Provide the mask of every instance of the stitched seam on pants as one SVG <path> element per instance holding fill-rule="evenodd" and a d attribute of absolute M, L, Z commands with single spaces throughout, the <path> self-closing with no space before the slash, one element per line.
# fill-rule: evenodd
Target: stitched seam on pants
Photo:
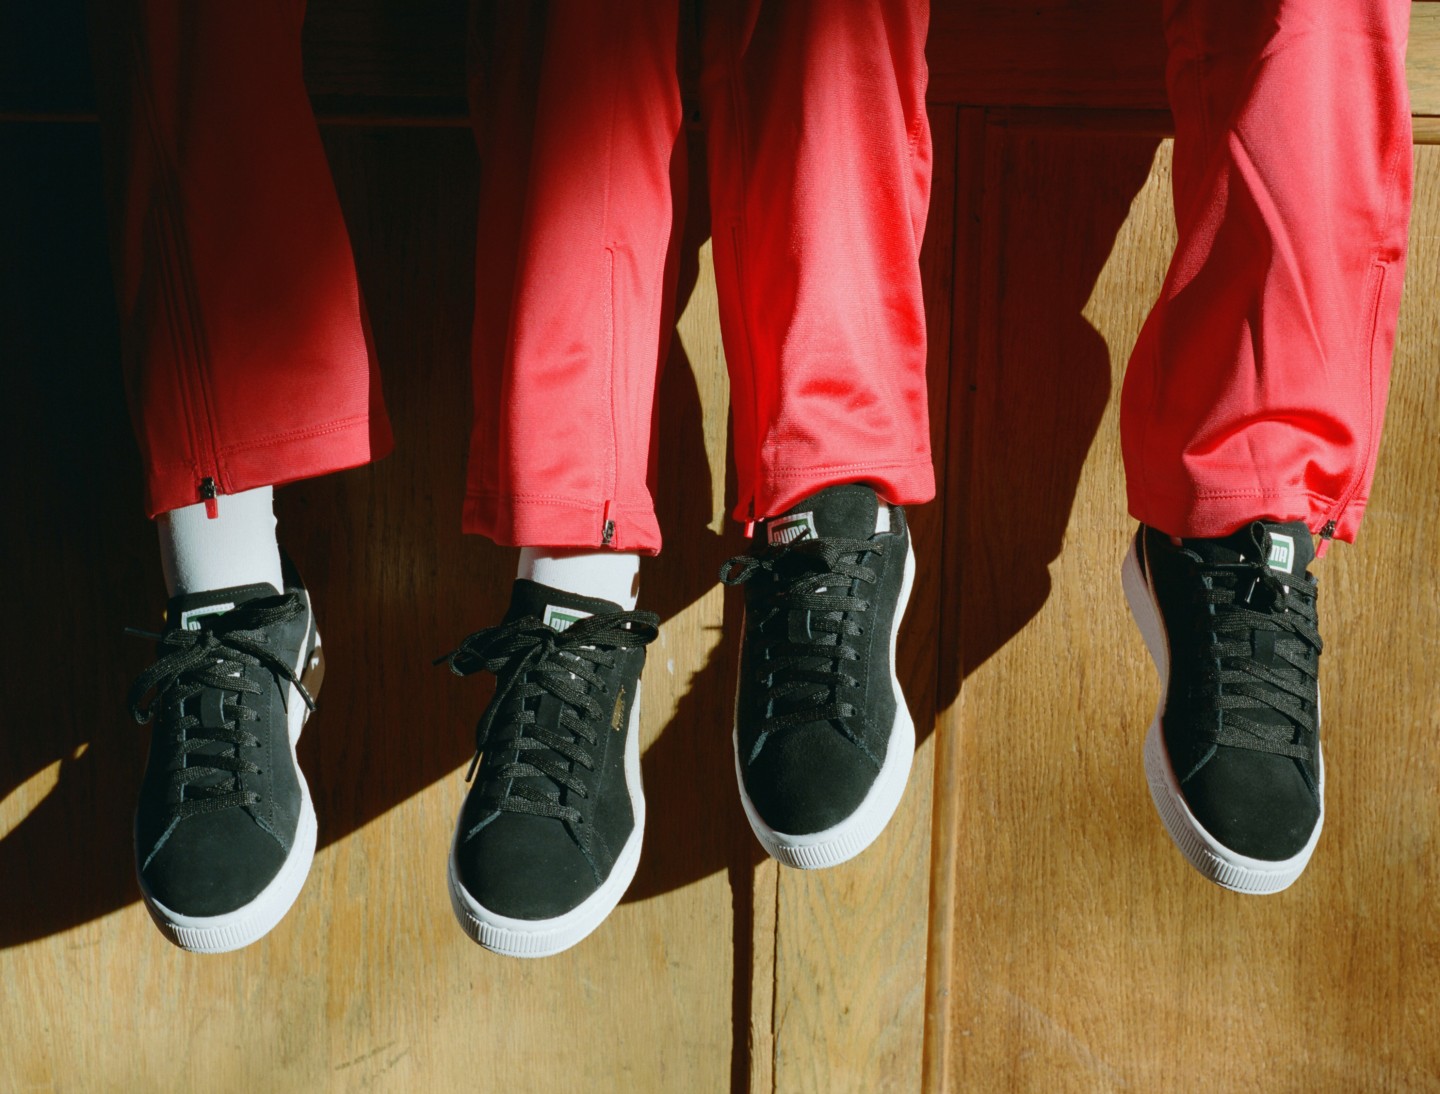
<path fill-rule="evenodd" d="M 153 237 L 152 245 L 160 267 L 159 276 L 166 328 L 175 358 L 174 376 L 181 393 L 181 410 L 187 435 L 189 439 L 187 459 L 180 462 L 188 468 L 191 488 L 201 476 L 199 457 L 200 446 L 190 394 L 190 385 L 186 369 L 182 367 L 185 342 L 179 304 L 171 288 L 170 261 L 169 251 L 158 213 L 147 216 L 144 231 Z M 140 422 L 140 431 L 145 433 L 145 424 Z M 153 466 L 155 462 L 153 452 L 150 457 Z"/>
<path fill-rule="evenodd" d="M 1327 507 L 1333 507 L 1336 503 L 1334 498 L 1329 495 L 1301 488 L 1292 490 L 1282 489 L 1235 490 L 1227 491 L 1201 491 L 1189 489 L 1173 491 L 1158 489 L 1152 492 L 1152 496 L 1181 501 L 1193 501 L 1236 500 L 1250 498 L 1296 498 L 1303 497 L 1322 504 Z"/>
<path fill-rule="evenodd" d="M 178 187 L 178 170 L 166 155 L 150 87 L 150 60 L 132 35 L 136 65 L 145 78 L 138 81 L 155 158 L 162 199 L 158 206 L 173 244 L 174 273 L 183 305 L 184 329 L 192 348 L 192 361 L 198 383 L 192 388 L 186 376 L 187 412 L 203 410 L 204 422 L 192 419 L 192 435 L 197 476 L 206 470 L 205 457 L 209 456 L 217 480 L 224 484 L 227 479 L 218 453 L 214 426 L 215 416 L 208 379 L 210 356 L 193 268 L 191 264 L 183 218 L 178 211 L 184 207 Z M 172 287 L 166 278 L 167 291 Z"/>
<path fill-rule="evenodd" d="M 608 503 L 618 491 L 620 450 L 620 428 L 616 405 L 616 384 L 615 380 L 617 323 L 615 316 L 617 306 L 614 269 L 615 263 L 614 247 L 607 246 L 605 250 L 605 311 L 607 364 L 606 371 L 606 392 L 610 413 L 610 446 L 609 477 L 602 491 L 602 502 Z"/>
<path fill-rule="evenodd" d="M 152 202 L 141 228 L 142 235 L 150 234 L 157 259 L 162 267 L 159 278 L 175 363 L 174 374 L 181 391 L 181 401 L 189 443 L 189 460 L 185 462 L 193 480 L 200 477 L 200 441 L 198 424 L 195 420 L 188 371 L 184 366 L 187 339 L 184 334 L 180 303 L 173 292 L 173 280 L 170 274 L 171 256 L 164 230 L 169 224 L 165 202 L 171 195 L 162 189 L 160 202 Z M 169 167 L 159 135 L 159 127 L 148 85 L 150 67 L 137 34 L 132 31 L 129 40 L 135 74 L 136 93 L 141 102 L 146 134 L 163 180 Z M 136 362 L 137 370 L 145 366 Z"/>
<path fill-rule="evenodd" d="M 231 454 L 266 447 L 272 447 L 288 443 L 350 430 L 358 426 L 368 426 L 370 420 L 365 416 L 355 416 L 350 418 L 338 420 L 327 425 L 289 431 L 282 433 L 267 435 L 256 439 L 225 446 L 216 451 Z"/>
<path fill-rule="evenodd" d="M 869 462 L 865 463 L 808 465 L 777 470 L 771 469 L 766 471 L 767 481 L 805 477 L 818 473 L 864 471 L 927 466 L 932 461 L 920 459 L 881 463 Z"/>
<path fill-rule="evenodd" d="M 1379 442 L 1376 420 L 1375 377 L 1375 341 L 1378 330 L 1380 305 L 1383 299 L 1388 269 L 1387 263 L 1378 262 L 1371 268 L 1374 285 L 1366 305 L 1370 320 L 1365 328 L 1364 354 L 1356 354 L 1357 361 L 1363 361 L 1366 367 L 1366 434 L 1361 451 L 1359 466 L 1350 481 L 1335 502 L 1334 520 L 1338 521 L 1364 483 Z"/>
<path fill-rule="evenodd" d="M 613 194 L 615 149 L 619 94 L 615 81 L 606 81 L 612 90 L 606 139 L 606 162 L 604 174 L 604 200 L 601 224 L 601 239 L 605 241 L 604 308 L 606 366 L 605 370 L 606 400 L 609 406 L 610 428 L 610 447 L 608 455 L 608 480 L 602 487 L 602 500 L 605 509 L 617 492 L 620 473 L 620 428 L 615 401 L 616 379 L 617 300 L 615 282 L 615 245 L 609 241 L 611 224 L 611 202 Z M 610 25 L 612 36 L 611 57 L 617 54 L 614 44 L 619 20 L 611 20 Z M 602 507 L 602 539 L 604 517 Z"/>

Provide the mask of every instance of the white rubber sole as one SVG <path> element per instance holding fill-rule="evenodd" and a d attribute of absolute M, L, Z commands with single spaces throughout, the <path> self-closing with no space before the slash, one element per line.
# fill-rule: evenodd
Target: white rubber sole
<path fill-rule="evenodd" d="M 1226 889 L 1247 894 L 1269 894 L 1283 891 L 1299 877 L 1311 858 L 1323 827 L 1324 766 L 1317 739 L 1317 768 L 1322 810 L 1308 842 L 1296 855 L 1284 860 L 1271 861 L 1251 858 L 1228 849 L 1206 830 L 1188 807 L 1164 745 L 1160 723 L 1166 704 L 1169 674 L 1168 643 L 1155 597 L 1138 559 L 1138 537 L 1133 541 L 1122 565 L 1122 583 L 1131 612 L 1154 663 L 1160 681 L 1160 698 L 1144 744 L 1144 767 L 1152 800 L 1169 836 L 1188 862 L 1206 878 Z"/>
<path fill-rule="evenodd" d="M 800 869 L 819 869 L 838 865 L 861 854 L 881 833 L 896 813 L 907 784 L 915 749 L 914 724 L 898 680 L 896 657 L 898 633 L 911 594 L 915 573 L 913 542 L 908 546 L 901 589 L 889 643 L 889 659 L 896 712 L 887 747 L 886 757 L 874 783 L 854 813 L 833 827 L 811 834 L 788 834 L 772 829 L 762 818 L 747 793 L 743 777 L 737 725 L 732 732 L 736 776 L 744 812 L 755 835 L 769 855 L 785 865 Z M 739 688 L 737 681 L 737 713 Z"/>
<path fill-rule="evenodd" d="M 525 920 L 500 915 L 483 906 L 460 884 L 455 855 L 462 834 L 458 823 L 448 863 L 448 885 L 452 908 L 459 924 L 470 939 L 492 952 L 508 957 L 537 958 L 555 955 L 577 944 L 590 934 L 613 912 L 634 878 L 640 858 L 645 818 L 645 810 L 640 761 L 640 697 L 637 683 L 637 695 L 631 709 L 624 761 L 625 778 L 635 824 L 605 881 L 580 905 L 560 916 L 544 920 Z"/>
<path fill-rule="evenodd" d="M 313 863 L 317 839 L 317 821 L 309 789 L 296 755 L 296 746 L 310 712 L 292 683 L 287 694 L 288 737 L 301 795 L 297 829 L 290 853 L 275 878 L 249 903 L 227 914 L 209 917 L 185 916 L 165 906 L 151 895 L 137 870 L 143 901 L 155 924 L 170 942 L 187 951 L 214 954 L 240 949 L 262 938 L 283 919 L 297 899 Z M 313 650 L 308 640 L 302 644 L 295 675 L 303 677 L 320 663 L 321 642 L 312 617 Z"/>

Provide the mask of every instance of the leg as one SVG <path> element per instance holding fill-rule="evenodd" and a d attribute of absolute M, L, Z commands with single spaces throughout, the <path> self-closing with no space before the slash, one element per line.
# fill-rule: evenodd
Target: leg
<path fill-rule="evenodd" d="M 389 432 L 371 365 L 348 243 L 300 75 L 300 5 L 145 2 L 96 4 L 94 32 L 129 397 L 146 469 L 148 509 L 159 521 L 171 601 L 155 664 L 138 679 L 130 697 L 136 720 L 157 722 L 136 816 L 137 871 L 147 907 L 168 939 L 187 949 L 213 953 L 245 945 L 273 929 L 297 897 L 314 855 L 316 816 L 293 750 L 320 679 L 319 640 L 308 595 L 276 547 L 270 485 L 364 462 L 389 447 Z"/>
<path fill-rule="evenodd" d="M 1170 93 L 1176 121 L 1175 202 L 1179 241 L 1164 289 L 1136 345 L 1122 399 L 1122 432 L 1131 510 L 1142 522 L 1123 570 L 1126 593 L 1163 683 L 1162 698 L 1145 743 L 1146 771 L 1156 809 L 1184 857 L 1212 882 L 1243 892 L 1274 893 L 1296 881 L 1316 847 L 1324 819 L 1318 664 L 1321 649 L 1311 533 L 1352 540 L 1363 512 L 1378 444 L 1403 273 L 1411 182 L 1411 139 L 1403 59 L 1409 12 L 1406 0 L 1348 0 L 1318 7 L 1278 0 L 1252 5 L 1174 0 L 1166 6 Z"/>
<path fill-rule="evenodd" d="M 370 355 L 349 243 L 302 79 L 300 45 L 303 4 L 182 3 L 177 0 L 98 4 L 95 42 L 129 398 L 147 474 L 148 509 L 152 515 L 223 494 L 309 477 L 366 462 L 389 451 L 390 433 Z"/>
<path fill-rule="evenodd" d="M 1256 517 L 1305 522 L 1311 531 L 1353 540 L 1368 494 L 1381 427 L 1405 261 L 1411 178 L 1411 137 L 1404 59 L 1410 5 L 1404 0 L 1338 0 L 1321 8 L 1280 0 L 1244 6 L 1208 0 L 1172 0 L 1167 4 L 1168 82 L 1175 123 L 1175 203 L 1179 240 L 1165 285 L 1134 349 L 1123 393 L 1122 434 L 1131 514 L 1171 535 L 1212 537 L 1232 533 Z"/>
<path fill-rule="evenodd" d="M 713 238 L 723 331 L 730 370 L 740 497 L 735 515 L 759 523 L 754 551 L 727 564 L 723 580 L 748 583 L 735 734 L 737 776 L 746 816 L 765 849 L 788 866 L 833 866 L 859 853 L 879 835 L 901 800 L 913 756 L 915 732 L 893 668 L 896 633 L 913 581 L 914 560 L 902 505 L 933 497 L 925 375 L 926 343 L 918 257 L 928 204 L 931 156 L 924 104 L 926 3 L 757 2 L 709 7 L 702 88 L 709 117 Z"/>
<path fill-rule="evenodd" d="M 675 71 L 677 19 L 674 0 L 607 7 L 563 2 L 486 7 L 476 28 L 476 104 L 483 176 L 474 350 L 476 408 L 464 527 L 503 544 L 657 552 L 660 538 L 647 482 L 655 382 L 671 287 L 672 157 L 681 133 L 681 106 Z"/>
<path fill-rule="evenodd" d="M 912 1 L 845 3 L 752 3 L 708 5 L 702 92 L 708 117 L 713 239 L 723 335 L 731 377 L 740 520 L 775 515 L 826 486 L 864 480 L 893 504 L 921 503 L 934 496 L 925 377 L 926 337 L 918 258 L 930 196 L 931 144 L 925 108 L 927 3 Z"/>
<path fill-rule="evenodd" d="M 500 683 L 478 731 L 474 782 L 461 811 L 449 863 L 450 894 L 457 920 L 473 940 L 498 953 L 531 958 L 561 952 L 592 932 L 619 902 L 637 868 L 645 822 L 639 763 L 639 676 L 659 618 L 634 609 L 638 554 L 658 552 L 660 537 L 648 488 L 651 421 L 663 332 L 670 327 L 672 163 L 682 119 L 676 75 L 677 15 L 675 0 L 607 6 L 558 2 L 486 5 L 472 27 L 473 86 L 483 177 L 474 351 L 476 412 L 463 528 L 524 548 L 506 619 L 467 638 L 449 659 L 456 674 L 494 671 Z"/>

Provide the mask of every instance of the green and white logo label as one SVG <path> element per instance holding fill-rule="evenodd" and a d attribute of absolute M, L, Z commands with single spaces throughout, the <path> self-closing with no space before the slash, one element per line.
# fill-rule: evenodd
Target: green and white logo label
<path fill-rule="evenodd" d="M 193 609 L 183 612 L 180 619 L 180 628 L 198 632 L 202 627 L 201 620 L 208 617 L 222 615 L 236 607 L 232 601 Z"/>
<path fill-rule="evenodd" d="M 1268 564 L 1271 569 L 1288 574 L 1292 574 L 1295 555 L 1295 546 L 1293 536 L 1277 533 L 1271 533 L 1271 541 L 1268 559 Z"/>
<path fill-rule="evenodd" d="M 558 631 L 564 631 L 574 624 L 582 619 L 590 617 L 592 613 L 553 605 L 547 605 L 542 620 L 544 624 Z"/>
<path fill-rule="evenodd" d="M 768 543 L 773 546 L 788 544 L 802 537 L 817 538 L 818 534 L 814 521 L 812 512 L 803 512 L 777 518 L 769 522 L 767 526 Z"/>

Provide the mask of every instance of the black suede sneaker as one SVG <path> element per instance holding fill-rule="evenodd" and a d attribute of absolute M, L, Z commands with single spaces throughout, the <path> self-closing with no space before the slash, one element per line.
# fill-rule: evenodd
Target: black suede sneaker
<path fill-rule="evenodd" d="M 155 722 L 135 819 L 135 848 L 140 892 L 153 919 L 170 942 L 193 952 L 217 953 L 241 948 L 268 933 L 293 905 L 309 872 L 316 841 L 316 820 L 308 788 L 296 762 L 295 746 L 323 677 L 323 659 L 308 593 L 287 562 L 285 593 L 261 583 L 177 597 L 170 601 L 155 664 L 137 679 L 130 694 L 131 711 L 139 723 Z"/>
<path fill-rule="evenodd" d="M 899 806 L 914 755 L 914 728 L 895 671 L 896 636 L 913 584 L 915 562 L 903 508 L 881 503 L 870 486 L 855 484 L 827 488 L 783 514 L 757 523 L 753 552 L 728 560 L 720 574 L 725 584 L 746 584 L 746 614 L 736 701 L 734 739 L 737 776 L 746 817 L 767 852 L 784 864 L 801 868 L 830 867 L 856 856 L 878 836 Z"/>
<path fill-rule="evenodd" d="M 543 957 L 563 951 L 589 935 L 617 905 L 634 876 L 640 856 L 645 810 L 640 771 L 639 680 L 647 644 L 657 638 L 659 617 L 520 579 L 514 583 L 511 605 L 501 625 L 472 634 L 444 659 L 458 676 L 487 670 L 497 675 L 497 691 L 477 726 L 477 753 L 467 778 L 474 779 L 461 811 L 449 860 L 449 889 L 455 915 L 468 935 L 488 950 L 512 957 Z"/>
<path fill-rule="evenodd" d="M 1319 735 L 1317 581 L 1306 572 L 1315 552 L 1305 524 L 1255 522 L 1230 537 L 1173 543 L 1170 537 L 1141 525 L 1121 574 L 1130 608 L 1158 670 L 1161 697 L 1145 743 L 1145 767 L 1153 801 L 1173 841 L 1196 870 L 1223 887 L 1244 893 L 1273 893 L 1288 887 L 1307 866 L 1323 824 L 1323 767 Z"/>

